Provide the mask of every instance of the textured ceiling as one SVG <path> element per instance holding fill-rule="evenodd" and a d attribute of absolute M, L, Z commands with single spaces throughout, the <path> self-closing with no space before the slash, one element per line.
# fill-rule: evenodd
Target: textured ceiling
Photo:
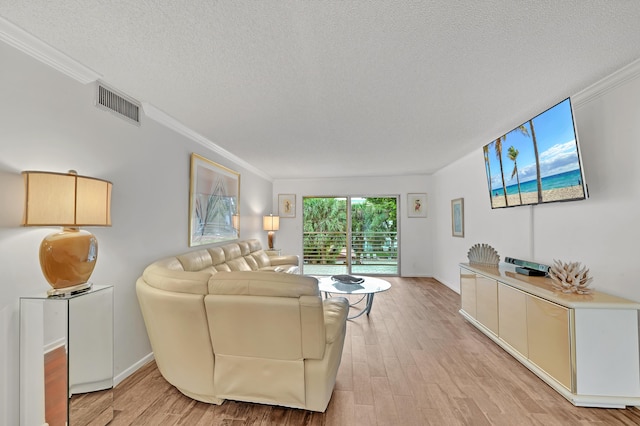
<path fill-rule="evenodd" d="M 640 57 L 640 0 L 546 0 L 316 1 L 108 0 L 0 0 L 0 15 L 103 75 L 103 81 L 139 100 L 151 104 L 273 178 L 430 174 L 460 157 L 480 147 L 538 113 Z"/>

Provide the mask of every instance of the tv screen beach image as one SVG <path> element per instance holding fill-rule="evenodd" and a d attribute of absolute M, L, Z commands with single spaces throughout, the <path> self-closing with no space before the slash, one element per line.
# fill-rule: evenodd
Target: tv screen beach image
<path fill-rule="evenodd" d="M 578 200 L 586 198 L 585 185 L 579 155 L 578 146 L 571 107 L 570 99 L 567 99 L 528 121 L 483 147 L 484 158 L 492 208 L 497 208 L 544 203 L 559 201 Z"/>

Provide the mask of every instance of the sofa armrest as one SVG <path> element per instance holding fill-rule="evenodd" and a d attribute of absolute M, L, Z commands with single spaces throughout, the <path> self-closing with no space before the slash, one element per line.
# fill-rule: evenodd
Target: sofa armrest
<path fill-rule="evenodd" d="M 210 278 L 214 273 L 212 270 L 196 271 L 187 271 L 167 268 L 161 262 L 157 262 L 148 266 L 143 272 L 143 279 L 150 286 L 161 290 L 182 293 L 186 293 L 203 295 L 207 294 L 208 282 Z"/>
<path fill-rule="evenodd" d="M 341 333 L 343 333 L 346 322 L 349 309 L 349 304 L 347 299 L 343 297 L 332 297 L 323 301 L 323 305 L 326 339 L 326 343 L 332 343 L 338 339 Z"/>
<path fill-rule="evenodd" d="M 275 256 L 269 256 L 269 261 L 270 259 L 271 266 L 284 265 L 299 265 L 299 259 L 297 255 L 277 255 Z"/>

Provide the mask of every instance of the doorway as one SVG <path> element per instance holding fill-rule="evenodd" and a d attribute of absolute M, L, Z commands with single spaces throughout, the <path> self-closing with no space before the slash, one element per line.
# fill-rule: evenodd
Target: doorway
<path fill-rule="evenodd" d="M 310 275 L 325 275 L 348 274 L 397 276 L 399 272 L 398 214 L 399 196 L 349 196 L 345 197 L 303 197 L 303 273 Z"/>

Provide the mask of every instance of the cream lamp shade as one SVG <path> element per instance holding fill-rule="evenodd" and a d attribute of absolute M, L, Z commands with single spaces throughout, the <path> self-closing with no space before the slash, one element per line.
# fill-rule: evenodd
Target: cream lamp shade
<path fill-rule="evenodd" d="M 267 216 L 263 216 L 263 230 L 268 231 L 268 241 L 269 249 L 273 249 L 274 231 L 279 230 L 279 216 L 275 216 L 272 214 Z"/>
<path fill-rule="evenodd" d="M 263 216 L 263 230 L 268 231 L 275 231 L 279 230 L 279 216 L 267 215 L 269 216 Z"/>
<path fill-rule="evenodd" d="M 34 171 L 24 171 L 25 195 L 25 204 L 23 226 L 63 226 L 63 231 L 46 236 L 40 247 L 40 264 L 45 277 L 53 289 L 49 291 L 49 295 L 57 295 L 89 288 L 88 280 L 95 266 L 98 249 L 97 240 L 91 233 L 79 229 L 80 226 L 111 226 L 111 201 L 112 183 L 108 181 L 79 175 L 74 170 L 67 173 L 61 173 Z"/>

